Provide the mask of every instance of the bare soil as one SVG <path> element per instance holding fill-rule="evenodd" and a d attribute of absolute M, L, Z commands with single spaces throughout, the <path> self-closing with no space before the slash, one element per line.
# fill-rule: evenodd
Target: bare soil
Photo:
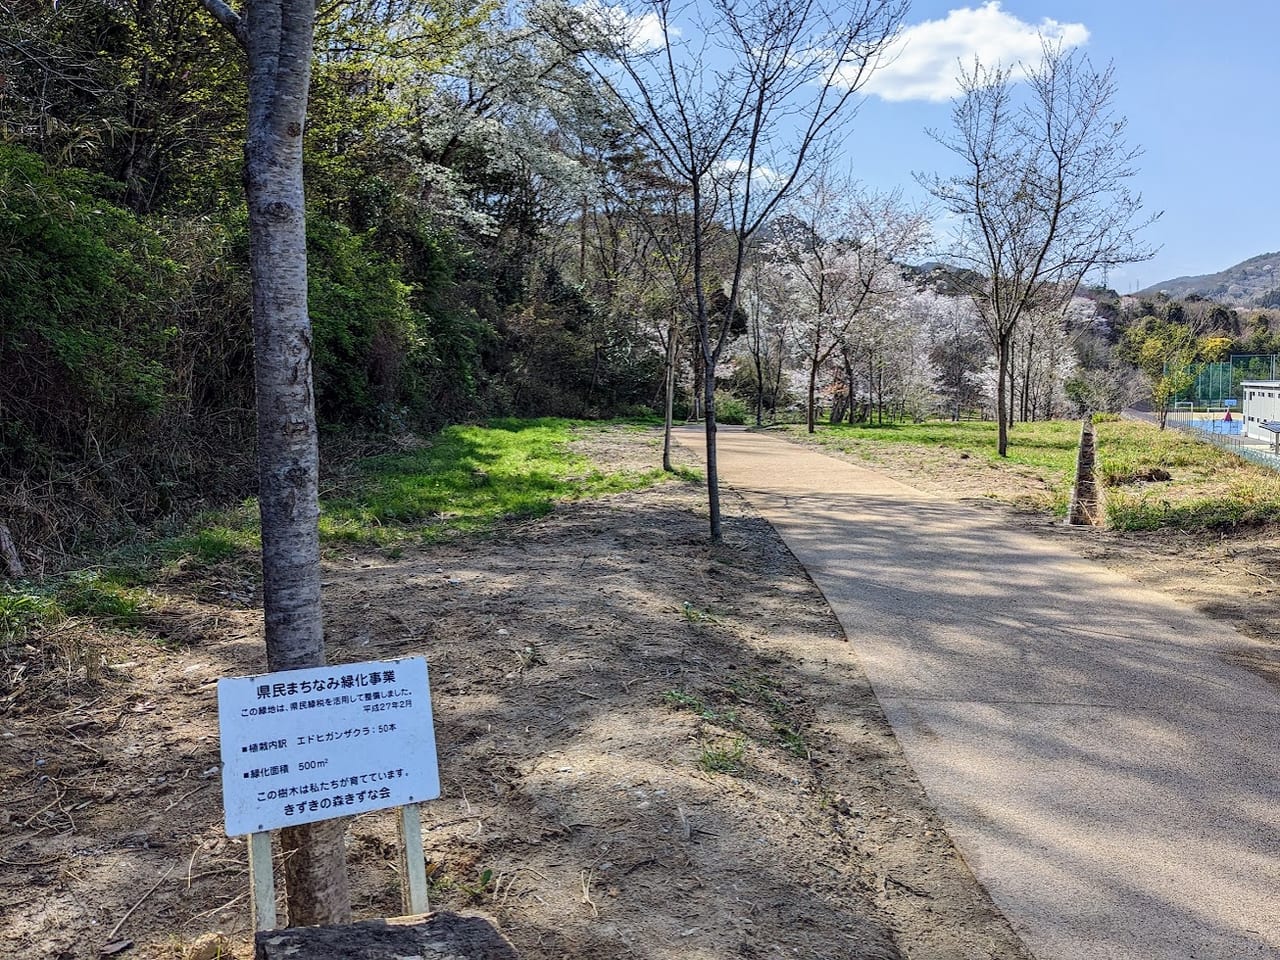
<path fill-rule="evenodd" d="M 895 742 L 842 631 L 810 581 L 767 524 L 731 494 L 725 496 L 726 542 L 714 550 L 707 542 L 704 496 L 698 487 L 674 482 L 597 501 L 562 505 L 546 518 L 396 556 L 380 551 L 334 553 L 326 562 L 326 610 L 332 663 L 426 654 L 430 664 L 444 794 L 423 809 L 434 906 L 488 911 L 526 958 L 890 958 L 1015 960 L 1028 956 L 957 854 Z M 155 589 L 146 630 L 121 631 L 83 622 L 65 622 L 0 657 L 0 950 L 21 957 L 179 957 L 202 935 L 221 934 L 234 957 L 250 957 L 245 844 L 222 833 L 215 679 L 263 670 L 255 574 L 230 564 L 214 570 L 169 569 Z M 1041 514 L 1009 512 L 1010 519 L 1071 540 L 1088 555 L 1154 582 L 1261 636 L 1276 638 L 1275 550 L 1263 531 L 1208 541 L 1182 536 L 1135 537 L 1065 530 Z M 397 915 L 400 911 L 392 814 L 384 811 L 352 819 L 348 837 L 356 918 Z M 648 467 L 658 454 L 654 436 L 621 431 L 592 435 L 583 449 L 605 464 Z M 975 489 L 967 461 L 930 466 L 882 462 L 878 467 L 939 491 Z"/>

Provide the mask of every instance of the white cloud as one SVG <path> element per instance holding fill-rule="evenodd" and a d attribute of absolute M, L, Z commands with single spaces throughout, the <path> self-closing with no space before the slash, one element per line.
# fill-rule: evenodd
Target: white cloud
<path fill-rule="evenodd" d="M 634 52 L 643 52 L 660 49 L 666 42 L 661 20 L 656 13 L 632 14 L 622 6 L 606 4 L 598 0 L 586 0 L 579 5 L 581 10 L 601 27 L 620 40 Z M 673 39 L 681 33 L 674 25 L 668 25 L 668 31 Z"/>
<path fill-rule="evenodd" d="M 977 8 L 968 7 L 951 10 L 944 19 L 927 21 L 905 28 L 888 48 L 882 63 L 863 89 L 889 101 L 922 100 L 945 101 L 960 93 L 956 79 L 961 67 L 972 68 L 975 56 L 985 66 L 1008 65 L 1018 62 L 1040 62 L 1042 37 L 1052 43 L 1060 43 L 1064 49 L 1085 44 L 1090 34 L 1083 23 L 1065 23 L 1047 17 L 1037 25 L 1025 22 L 1001 9 L 999 0 L 993 0 Z"/>
<path fill-rule="evenodd" d="M 736 183 L 744 179 L 747 169 L 747 162 L 743 159 L 730 159 L 717 163 L 712 175 L 714 179 L 724 183 Z M 763 165 L 758 165 L 751 169 L 751 179 L 754 184 L 764 187 L 772 187 L 781 183 L 783 179 L 779 172 Z"/>

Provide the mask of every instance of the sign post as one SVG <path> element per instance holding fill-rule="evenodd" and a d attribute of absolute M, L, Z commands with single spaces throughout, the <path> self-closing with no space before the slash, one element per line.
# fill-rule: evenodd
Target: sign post
<path fill-rule="evenodd" d="M 427 887 L 418 803 L 439 797 L 439 775 L 426 660 L 417 657 L 283 672 L 218 680 L 218 695 L 224 811 L 228 836 L 250 835 L 250 863 L 257 929 L 275 929 L 276 919 L 270 836 L 272 829 L 400 806 L 401 863 L 406 912 L 422 913 L 427 911 Z"/>

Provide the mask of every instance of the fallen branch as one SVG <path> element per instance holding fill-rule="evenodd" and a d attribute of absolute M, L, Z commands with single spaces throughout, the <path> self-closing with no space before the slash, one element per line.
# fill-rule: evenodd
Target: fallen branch
<path fill-rule="evenodd" d="M 587 871 L 583 870 L 580 875 L 580 879 L 582 894 L 582 902 L 588 905 L 592 908 L 594 917 L 599 918 L 599 913 L 598 907 L 590 895 L 590 886 L 594 878 L 593 871 Z"/>
<path fill-rule="evenodd" d="M 111 941 L 129 918 L 151 895 L 175 869 L 178 864 L 174 863 L 125 914 L 117 923 L 107 935 L 106 940 Z"/>

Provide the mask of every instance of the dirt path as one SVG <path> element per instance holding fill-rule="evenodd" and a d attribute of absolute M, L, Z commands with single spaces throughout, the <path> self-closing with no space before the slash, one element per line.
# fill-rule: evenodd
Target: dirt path
<path fill-rule="evenodd" d="M 957 854 L 899 748 L 840 628 L 816 589 L 767 523 L 742 500 L 726 497 L 727 543 L 714 551 L 707 545 L 704 496 L 698 487 L 674 483 L 593 502 L 565 505 L 544 519 L 513 525 L 495 536 L 405 552 L 331 552 L 326 561 L 327 633 L 334 663 L 425 653 L 431 665 L 444 795 L 423 812 L 435 905 L 479 908 L 495 915 L 528 960 L 814 958 L 1026 960 L 1026 952 Z M 73 621 L 0 653 L 0 952 L 20 957 L 94 958 L 111 945 L 125 958 L 177 958 L 201 934 L 222 933 L 233 956 L 248 957 L 243 840 L 222 836 L 214 682 L 262 669 L 254 570 L 244 560 L 198 571 L 177 563 L 153 588 L 147 629 L 125 632 Z M 358 918 L 399 911 L 392 816 L 380 812 L 355 818 L 348 833 Z M 622 430 L 593 440 L 591 452 L 604 464 L 650 466 L 658 455 L 654 436 Z"/>
<path fill-rule="evenodd" d="M 725 431 L 720 442 L 722 476 L 769 518 L 816 580 L 842 621 L 911 762 L 974 869 L 1039 960 L 1110 957 L 1155 960 L 1268 958 L 1280 955 L 1280 927 L 1275 920 L 1275 892 L 1280 885 L 1280 845 L 1273 825 L 1280 819 L 1280 690 L 1258 664 L 1276 665 L 1276 649 L 1082 558 L 1062 542 L 1008 523 L 1007 514 L 925 494 L 878 474 L 775 438 Z"/>

